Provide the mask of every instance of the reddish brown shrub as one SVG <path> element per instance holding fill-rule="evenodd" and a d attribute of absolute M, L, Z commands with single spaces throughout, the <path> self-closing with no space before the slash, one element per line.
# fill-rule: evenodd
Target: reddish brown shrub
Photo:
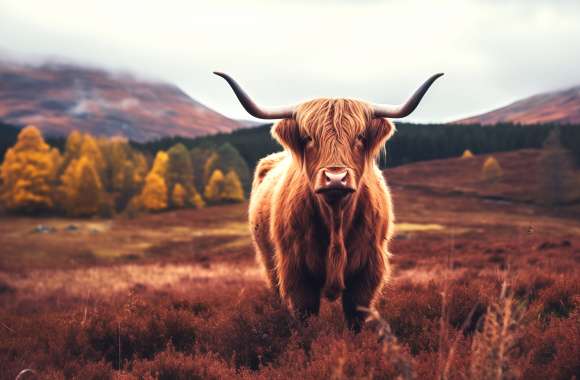
<path fill-rule="evenodd" d="M 470 283 L 464 283 L 454 284 L 449 288 L 448 305 L 448 321 L 454 328 L 459 329 L 463 327 L 464 333 L 472 333 L 475 329 L 478 322 L 484 314 L 487 308 L 489 302 L 486 296 L 481 293 L 481 288 L 472 282 Z"/>
<path fill-rule="evenodd" d="M 194 345 L 196 319 L 194 315 L 188 311 L 176 309 L 165 303 L 159 306 L 146 302 L 141 299 L 137 299 L 128 304 L 122 311 L 106 309 L 101 310 L 89 319 L 87 326 L 78 331 L 77 338 L 69 337 L 69 348 L 72 354 L 80 352 L 91 357 L 103 357 L 117 368 L 123 367 L 123 363 L 134 358 L 151 358 L 158 352 L 162 351 L 169 341 L 178 351 L 190 350 Z M 75 330 L 71 330 L 73 335 Z"/>
<path fill-rule="evenodd" d="M 427 239 L 418 236 L 394 242 L 404 254 L 394 260 L 400 263 L 414 263 L 407 271 L 395 271 L 395 277 L 375 306 L 393 330 L 389 339 L 383 338 L 373 321 L 357 336 L 345 329 L 340 303 L 323 303 L 319 316 L 309 318 L 306 324 L 297 323 L 259 280 L 233 277 L 224 280 L 184 279 L 167 286 L 144 282 L 132 284 L 129 294 L 123 292 L 85 298 L 60 292 L 29 296 L 19 289 L 0 294 L 0 379 L 14 379 L 23 368 L 34 368 L 43 379 L 142 379 L 171 378 L 312 379 L 333 377 L 352 378 L 436 378 L 469 379 L 473 338 L 482 332 L 487 308 L 497 300 L 503 276 L 487 260 L 495 254 L 508 259 L 516 304 L 525 306 L 525 314 L 510 338 L 510 353 L 501 364 L 512 374 L 528 379 L 568 379 L 579 373 L 580 322 L 579 318 L 580 286 L 577 266 L 571 249 L 563 247 L 539 251 L 534 249 L 547 238 L 525 240 L 521 243 L 498 241 L 490 244 L 489 254 L 483 253 L 487 246 L 465 239 L 456 242 L 453 256 L 449 256 L 449 239 L 431 236 Z M 459 260 L 462 266 L 454 270 L 447 264 Z M 449 280 L 438 277 L 438 269 L 444 271 Z M 414 281 L 403 280 L 416 273 Z"/>
<path fill-rule="evenodd" d="M 232 369 L 221 359 L 213 354 L 199 354 L 189 355 L 175 351 L 171 345 L 166 350 L 157 354 L 150 360 L 138 360 L 133 363 L 132 374 L 138 378 L 143 379 L 176 380 L 191 380 L 198 379 L 203 380 L 208 379 L 223 380 L 239 378 L 237 372 Z"/>
<path fill-rule="evenodd" d="M 337 335 L 326 332 L 318 336 L 307 351 L 302 347 L 298 339 L 294 338 L 288 348 L 276 363 L 265 367 L 259 374 L 266 379 L 284 379 L 295 378 L 306 379 L 349 378 L 393 379 L 397 378 L 406 379 L 413 378 L 412 367 L 413 361 L 408 351 L 400 347 L 396 342 L 382 343 L 377 334 L 370 329 L 354 337 L 349 331 Z"/>
<path fill-rule="evenodd" d="M 540 291 L 551 286 L 554 282 L 554 278 L 542 272 L 527 272 L 523 273 L 519 273 L 514 282 L 514 294 L 516 298 L 524 300 L 530 303 L 534 302 L 538 298 Z"/>
<path fill-rule="evenodd" d="M 526 334 L 522 336 L 521 348 L 522 354 L 526 359 L 523 364 L 523 378 L 530 379 L 570 379 L 580 374 L 580 334 L 580 317 L 577 309 L 566 319 L 553 318 L 547 326 L 538 321 L 531 327 L 527 329 Z"/>
<path fill-rule="evenodd" d="M 114 378 L 114 372 L 110 364 L 102 361 L 96 362 L 76 362 L 72 361 L 66 365 L 62 372 L 64 378 L 69 379 L 78 378 L 76 379 L 91 380 L 108 380 Z"/>
<path fill-rule="evenodd" d="M 437 350 L 439 325 L 439 319 L 441 315 L 441 298 L 440 291 L 435 284 L 432 283 L 427 286 L 423 286 L 410 284 L 398 289 L 389 289 L 386 295 L 381 301 L 378 306 L 379 313 L 384 316 L 392 328 L 395 335 L 400 339 L 401 343 L 406 344 L 410 347 L 411 353 L 414 355 L 422 351 Z"/>
<path fill-rule="evenodd" d="M 548 319 L 554 316 L 560 318 L 566 318 L 575 310 L 578 303 L 580 292 L 580 281 L 576 278 L 559 278 L 553 285 L 543 290 L 539 294 L 539 299 L 538 301 L 541 306 L 540 315 L 541 319 Z"/>
<path fill-rule="evenodd" d="M 221 358 L 233 364 L 236 368 L 245 367 L 256 370 L 261 366 L 270 363 L 285 349 L 291 334 L 290 328 L 295 322 L 281 304 L 271 295 L 263 291 L 256 297 L 244 297 L 237 302 L 231 304 L 230 308 L 208 320 L 200 334 L 200 346 L 205 351 L 212 351 L 218 353 Z"/>

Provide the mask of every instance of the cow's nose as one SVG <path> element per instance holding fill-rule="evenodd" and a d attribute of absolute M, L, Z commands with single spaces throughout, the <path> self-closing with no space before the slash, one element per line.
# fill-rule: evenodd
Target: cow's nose
<path fill-rule="evenodd" d="M 338 169 L 328 168 L 323 171 L 323 173 L 326 183 L 324 184 L 328 187 L 341 187 L 346 185 L 347 181 L 348 171 L 342 168 Z"/>
<path fill-rule="evenodd" d="M 342 166 L 329 166 L 319 170 L 316 179 L 315 188 L 315 192 L 323 197 L 329 203 L 337 203 L 355 191 L 355 186 L 353 174 L 349 169 Z"/>

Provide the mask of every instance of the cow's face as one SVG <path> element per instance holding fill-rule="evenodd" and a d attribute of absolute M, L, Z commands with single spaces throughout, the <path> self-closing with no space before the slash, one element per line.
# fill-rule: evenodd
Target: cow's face
<path fill-rule="evenodd" d="M 340 99 L 319 99 L 302 104 L 297 108 L 294 119 L 284 119 L 273 128 L 273 135 L 293 156 L 299 163 L 312 189 L 321 199 L 330 204 L 339 204 L 358 190 L 360 181 L 371 166 L 372 160 L 376 159 L 381 148 L 394 131 L 393 123 L 383 118 L 372 118 L 372 111 L 367 104 L 359 101 Z"/>

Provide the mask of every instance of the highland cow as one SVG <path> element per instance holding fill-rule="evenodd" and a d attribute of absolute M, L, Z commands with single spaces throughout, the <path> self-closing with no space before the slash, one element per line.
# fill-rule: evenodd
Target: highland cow
<path fill-rule="evenodd" d="M 350 99 L 318 99 L 306 102 L 294 107 L 271 109 L 258 106 L 229 75 L 216 73 L 227 81 L 246 110 L 255 117 L 266 119 L 283 119 L 272 127 L 272 136 L 284 147 L 284 151 L 265 157 L 258 163 L 253 181 L 249 210 L 249 222 L 258 259 L 264 265 L 271 287 L 301 319 L 318 312 L 322 294 L 332 302 L 342 295 L 342 305 L 348 327 L 359 331 L 366 316 L 364 309 L 370 308 L 390 273 L 388 244 L 393 232 L 394 215 L 389 189 L 376 163 L 380 150 L 396 129 L 388 118 L 405 117 L 413 111 L 431 85 L 441 74 L 431 76 L 403 106 L 376 105 Z"/>

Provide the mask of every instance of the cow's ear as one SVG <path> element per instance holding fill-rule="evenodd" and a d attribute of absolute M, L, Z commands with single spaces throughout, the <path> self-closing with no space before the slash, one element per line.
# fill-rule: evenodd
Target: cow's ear
<path fill-rule="evenodd" d="M 302 148 L 301 138 L 300 136 L 298 124 L 294 119 L 283 119 L 274 126 L 271 131 L 272 136 L 285 148 L 295 153 L 300 153 Z"/>
<path fill-rule="evenodd" d="M 395 127 L 391 121 L 387 119 L 383 118 L 373 118 L 370 123 L 367 132 L 367 138 L 368 150 L 371 156 L 375 157 L 386 142 L 393 135 L 395 131 Z"/>

